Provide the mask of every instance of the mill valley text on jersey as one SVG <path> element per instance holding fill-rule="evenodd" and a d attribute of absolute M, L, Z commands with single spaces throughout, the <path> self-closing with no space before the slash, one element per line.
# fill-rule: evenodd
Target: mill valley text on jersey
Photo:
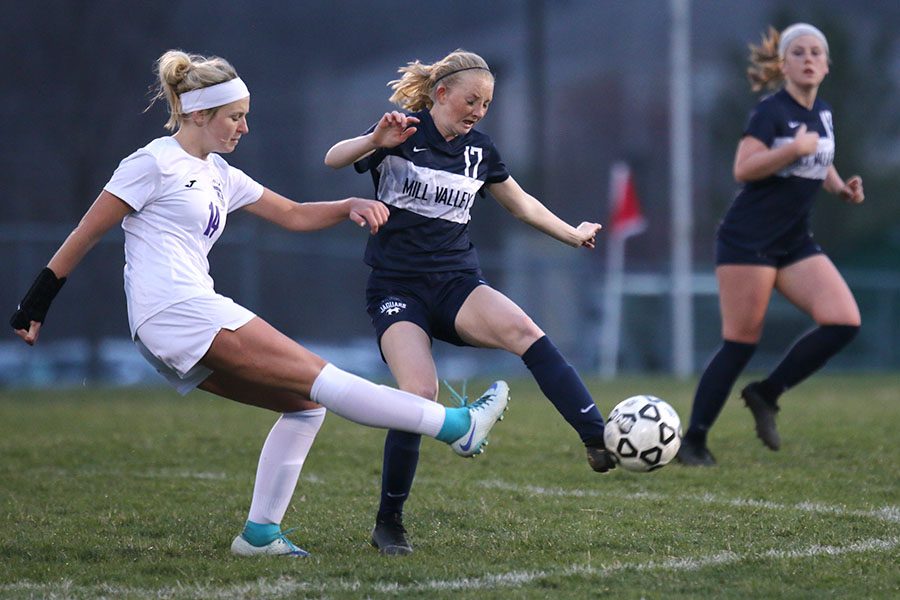
<path fill-rule="evenodd" d="M 412 179 L 406 178 L 402 190 L 402 194 L 414 199 L 421 200 L 427 203 L 442 204 L 456 208 L 460 208 L 468 211 L 476 195 L 466 191 L 446 186 L 435 185 L 433 190 L 429 190 L 429 183 L 416 179 Z"/>
<path fill-rule="evenodd" d="M 437 130 L 428 110 L 413 114 L 420 119 L 416 132 L 405 142 L 394 148 L 382 148 L 355 163 L 357 172 L 371 172 L 378 199 L 390 207 L 391 215 L 386 224 L 368 242 L 364 261 L 375 269 L 396 272 L 428 272 L 478 269 L 477 255 L 468 235 L 468 225 L 475 200 L 484 185 L 501 182 L 510 176 L 490 137 L 475 130 L 447 141 Z"/>

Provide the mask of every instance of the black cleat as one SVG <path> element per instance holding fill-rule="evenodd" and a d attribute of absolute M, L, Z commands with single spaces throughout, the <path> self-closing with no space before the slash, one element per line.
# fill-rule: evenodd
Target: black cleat
<path fill-rule="evenodd" d="M 779 409 L 777 404 L 768 401 L 758 390 L 758 383 L 751 383 L 742 390 L 741 395 L 754 417 L 757 437 L 761 439 L 765 446 L 774 451 L 779 450 L 781 443 L 780 436 L 776 428 L 775 417 Z"/>
<path fill-rule="evenodd" d="M 382 555 L 396 556 L 412 554 L 413 549 L 406 537 L 406 531 L 402 523 L 402 515 L 399 513 L 392 513 L 383 517 L 377 517 L 375 526 L 372 533 L 371 541 L 371 545 L 379 550 Z"/>
<path fill-rule="evenodd" d="M 604 473 L 616 467 L 616 461 L 613 455 L 601 444 L 599 445 L 590 445 L 586 446 L 587 459 L 590 466 L 593 470 L 600 473 Z"/>
<path fill-rule="evenodd" d="M 710 467 L 716 465 L 716 460 L 705 445 L 692 442 L 685 438 L 682 442 L 676 457 L 681 464 L 688 466 L 697 466 Z"/>

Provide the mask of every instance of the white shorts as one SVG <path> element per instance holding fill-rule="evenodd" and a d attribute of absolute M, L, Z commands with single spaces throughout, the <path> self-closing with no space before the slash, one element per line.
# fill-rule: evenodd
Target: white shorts
<path fill-rule="evenodd" d="M 193 298 L 173 305 L 152 316 L 139 326 L 135 333 L 135 342 L 142 356 L 183 396 L 195 388 L 211 374 L 212 370 L 198 363 L 210 348 L 215 337 L 221 329 L 236 330 L 255 317 L 254 313 L 222 295 L 214 294 Z"/>

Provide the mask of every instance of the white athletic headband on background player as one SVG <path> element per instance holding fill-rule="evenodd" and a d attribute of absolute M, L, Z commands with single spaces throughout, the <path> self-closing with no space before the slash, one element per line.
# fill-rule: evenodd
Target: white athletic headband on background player
<path fill-rule="evenodd" d="M 221 106 L 249 96 L 249 90 L 243 81 L 238 77 L 225 82 L 185 92 L 179 95 L 181 103 L 181 113 L 186 114 L 197 111 Z"/>
<path fill-rule="evenodd" d="M 780 36 L 778 51 L 780 57 L 784 58 L 787 49 L 791 42 L 800 36 L 811 35 L 819 39 L 822 43 L 826 51 L 826 54 L 830 54 L 827 41 L 823 33 L 816 27 L 807 23 L 796 23 L 784 29 Z"/>

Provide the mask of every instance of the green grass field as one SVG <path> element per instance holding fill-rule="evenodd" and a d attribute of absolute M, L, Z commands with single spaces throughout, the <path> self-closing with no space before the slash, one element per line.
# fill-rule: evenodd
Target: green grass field
<path fill-rule="evenodd" d="M 275 415 L 195 392 L 184 399 L 167 390 L 3 391 L 0 399 L 0 598 L 375 598 L 386 597 L 473 598 L 900 598 L 900 379 L 897 375 L 845 376 L 821 374 L 784 397 L 779 423 L 784 443 L 781 452 L 768 452 L 754 436 L 750 414 L 735 397 L 726 407 L 709 442 L 720 466 L 703 470 L 674 464 L 648 475 L 617 471 L 601 476 L 589 471 L 578 439 L 530 381 L 511 381 L 512 399 L 506 420 L 495 429 L 487 453 L 473 460 L 459 459 L 440 443 L 425 439 L 418 478 L 405 515 L 416 554 L 403 558 L 380 557 L 367 543 L 379 491 L 382 434 L 329 415 L 307 462 L 284 526 L 297 528 L 291 538 L 314 555 L 308 559 L 237 559 L 227 549 L 246 517 L 258 452 Z M 693 384 L 658 377 L 589 383 L 604 414 L 619 400 L 637 393 L 652 393 L 671 401 L 686 423 Z"/>

